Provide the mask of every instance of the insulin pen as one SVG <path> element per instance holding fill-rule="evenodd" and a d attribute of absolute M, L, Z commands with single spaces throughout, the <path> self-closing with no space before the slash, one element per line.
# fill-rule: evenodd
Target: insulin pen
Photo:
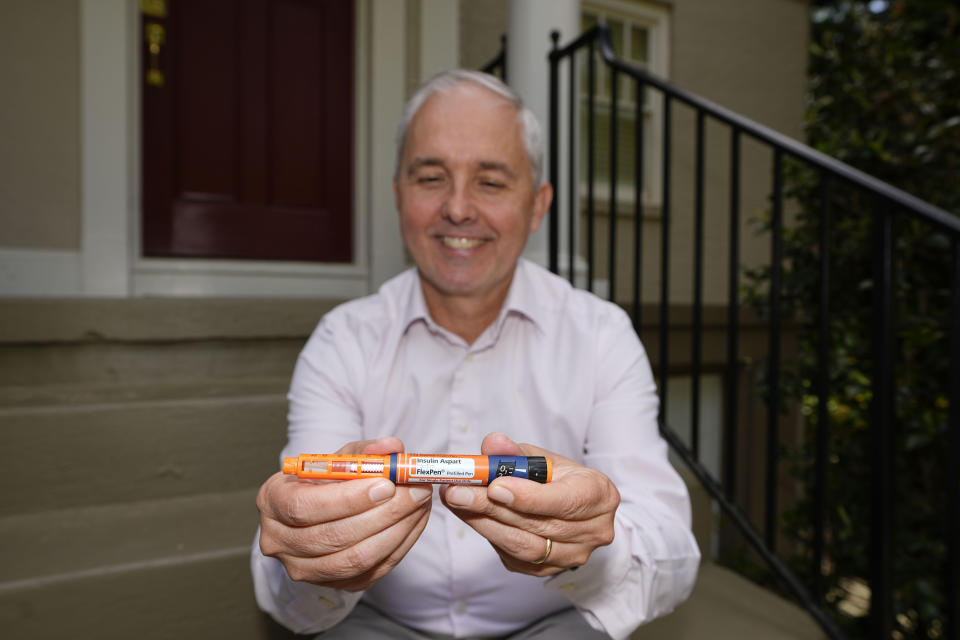
<path fill-rule="evenodd" d="M 552 462 L 545 457 L 537 456 L 418 454 L 395 453 L 384 455 L 303 454 L 297 457 L 284 457 L 283 474 L 296 475 L 300 478 L 344 480 L 373 477 L 385 477 L 397 484 L 425 483 L 486 485 L 496 477 L 511 476 L 533 480 L 540 483 L 550 482 L 552 474 Z"/>

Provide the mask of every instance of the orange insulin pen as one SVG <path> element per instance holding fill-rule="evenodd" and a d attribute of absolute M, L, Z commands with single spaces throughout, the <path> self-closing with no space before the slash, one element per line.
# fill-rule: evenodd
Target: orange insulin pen
<path fill-rule="evenodd" d="M 542 456 L 467 455 L 394 453 L 382 455 L 301 454 L 297 457 L 285 457 L 283 464 L 283 473 L 311 479 L 335 479 L 342 480 L 375 477 L 385 477 L 397 484 L 431 483 L 444 484 L 468 484 L 484 486 L 499 476 L 511 476 L 529 479 L 541 483 L 550 482 L 552 474 L 552 461 Z"/>

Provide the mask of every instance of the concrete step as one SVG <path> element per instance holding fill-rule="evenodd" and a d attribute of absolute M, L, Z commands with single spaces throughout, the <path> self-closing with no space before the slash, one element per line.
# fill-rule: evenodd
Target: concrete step
<path fill-rule="evenodd" d="M 803 609 L 731 571 L 707 561 L 701 567 L 697 583 L 690 598 L 670 614 L 641 627 L 631 637 L 635 640 L 699 640 L 703 638 L 714 640 L 740 640 L 747 638 L 770 640 L 828 640 L 826 636 L 814 621 Z"/>
<path fill-rule="evenodd" d="M 0 344 L 0 386 L 27 386 L 31 385 L 173 383 L 186 379 L 232 380 L 267 377 L 289 377 L 306 337 L 288 338 L 240 339 L 208 339 L 193 341 L 84 342 L 37 344 Z"/>
<path fill-rule="evenodd" d="M 0 549 L 18 551 L 8 555 L 0 568 L 0 589 L 7 591 L 15 587 L 34 587 L 75 580 L 97 573 L 116 574 L 129 568 L 162 564 L 173 565 L 214 554 L 239 553 L 241 549 L 248 549 L 258 523 L 254 487 L 236 491 L 211 493 L 155 500 L 145 500 L 114 504 L 66 508 L 0 518 Z"/>
<path fill-rule="evenodd" d="M 40 589 L 0 593 L 0 623 L 4 637 L 13 640 L 60 640 L 65 637 L 86 640 L 171 640 L 202 638 L 240 640 L 293 640 L 300 638 L 279 626 L 259 611 L 255 605 L 246 551 L 213 555 L 180 564 L 159 563 L 134 570 L 98 574 L 82 580 L 66 581 Z"/>
<path fill-rule="evenodd" d="M 0 516 L 59 509 L 254 488 L 278 468 L 277 455 L 285 440 L 287 377 L 251 380 L 129 385 L 57 385 L 10 387 L 0 390 L 0 466 Z"/>
<path fill-rule="evenodd" d="M 255 605 L 249 571 L 249 549 L 257 523 L 253 489 L 239 491 L 102 506 L 67 509 L 0 518 L 0 548 L 4 557 L 0 565 L 0 625 L 6 638 L 33 639 L 70 637 L 85 638 L 279 638 L 290 636 L 260 614 Z"/>
<path fill-rule="evenodd" d="M 246 377 L 289 376 L 300 348 L 323 314 L 339 302 L 335 300 L 298 299 L 294 300 L 133 298 L 128 299 L 0 300 L 0 386 L 41 384 L 109 382 L 118 383 L 175 381 L 186 378 L 235 379 Z"/>
<path fill-rule="evenodd" d="M 183 378 L 171 381 L 154 381 L 137 383 L 89 382 L 80 383 L 0 386 L 0 410 L 81 406 L 129 402 L 141 402 L 218 397 L 224 398 L 276 394 L 285 395 L 289 385 L 289 375 L 277 376 L 244 377 L 239 379 Z"/>

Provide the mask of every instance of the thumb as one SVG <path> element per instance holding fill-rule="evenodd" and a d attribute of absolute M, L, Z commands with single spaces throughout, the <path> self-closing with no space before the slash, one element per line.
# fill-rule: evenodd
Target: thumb
<path fill-rule="evenodd" d="M 481 446 L 481 453 L 484 455 L 526 455 L 520 446 L 503 433 L 494 432 L 487 435 L 483 440 Z"/>

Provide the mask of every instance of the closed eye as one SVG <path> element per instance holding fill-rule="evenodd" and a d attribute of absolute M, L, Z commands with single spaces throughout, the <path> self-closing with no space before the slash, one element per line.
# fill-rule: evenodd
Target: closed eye
<path fill-rule="evenodd" d="M 429 186 L 438 184 L 443 181 L 444 177 L 442 175 L 434 174 L 428 174 L 424 175 L 421 175 L 416 178 L 416 183 Z"/>
<path fill-rule="evenodd" d="M 478 183 L 482 188 L 496 190 L 505 188 L 507 185 L 507 181 L 505 180 L 501 176 L 487 172 L 486 175 L 481 175 L 477 177 Z"/>

